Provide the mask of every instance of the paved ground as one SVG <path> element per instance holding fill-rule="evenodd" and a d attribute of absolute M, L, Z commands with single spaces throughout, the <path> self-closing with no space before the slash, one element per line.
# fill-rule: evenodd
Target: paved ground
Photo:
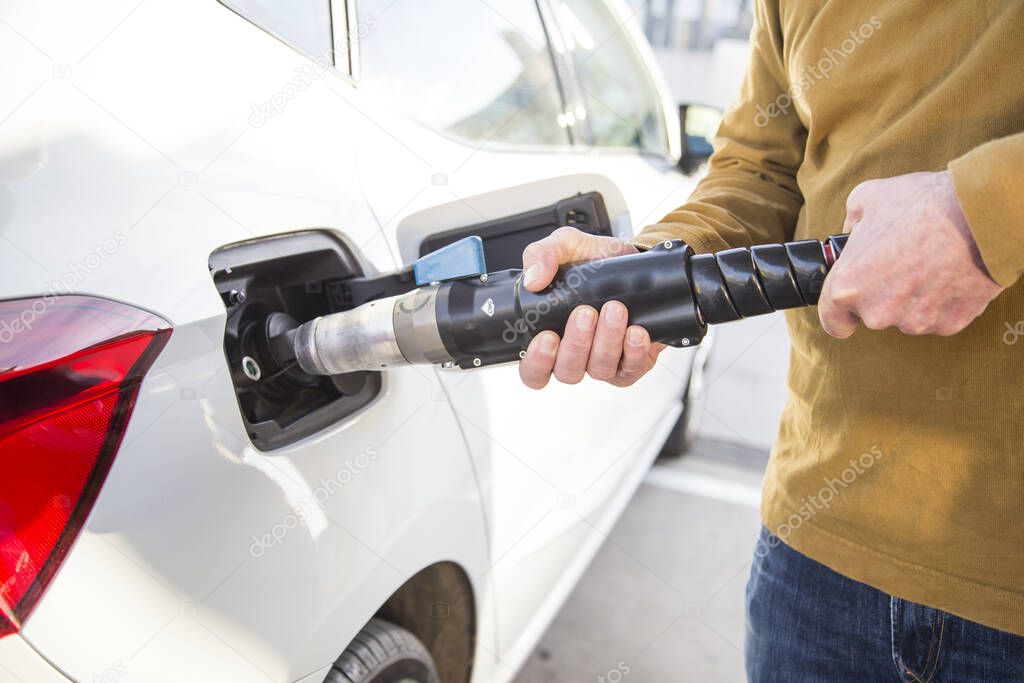
<path fill-rule="evenodd" d="M 639 683 L 726 683 L 743 680 L 743 595 L 758 524 L 759 485 L 785 394 L 784 379 L 787 361 L 785 325 L 780 315 L 719 327 L 704 400 L 708 412 L 694 453 L 681 460 L 657 464 L 518 678 L 518 683 L 632 682 Z"/>

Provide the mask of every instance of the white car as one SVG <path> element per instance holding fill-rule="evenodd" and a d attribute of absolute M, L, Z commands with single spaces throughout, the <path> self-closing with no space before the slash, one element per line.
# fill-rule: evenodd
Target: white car
<path fill-rule="evenodd" d="M 378 297 L 423 252 L 470 233 L 483 237 L 491 271 L 517 266 L 524 245 L 562 224 L 624 237 L 683 201 L 696 181 L 679 170 L 679 117 L 628 8 L 617 0 L 294 0 L 132 0 L 97 3 L 8 0 L 0 8 L 0 478 L 0 681 L 378 681 L 507 681 L 514 676 L 603 540 L 679 418 L 696 353 L 670 348 L 647 378 L 625 391 L 592 381 L 533 393 L 521 386 L 514 364 L 472 371 L 410 367 L 300 383 L 287 372 L 262 372 L 264 333 L 276 313 L 302 321 Z"/>

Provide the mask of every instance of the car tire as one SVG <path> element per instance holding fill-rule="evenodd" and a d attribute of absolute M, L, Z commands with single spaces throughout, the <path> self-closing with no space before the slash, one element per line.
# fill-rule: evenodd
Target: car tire
<path fill-rule="evenodd" d="M 438 676 L 434 662 L 428 650 L 412 633 L 390 622 L 375 618 L 371 620 L 353 640 L 337 660 L 325 679 L 325 683 L 438 683 Z"/>
<path fill-rule="evenodd" d="M 707 363 L 713 343 L 713 331 L 709 330 L 708 334 L 700 345 L 696 349 L 683 397 L 683 410 L 668 436 L 659 455 L 659 459 L 672 459 L 682 457 L 692 449 L 697 436 L 704 412 L 703 396 Z"/>

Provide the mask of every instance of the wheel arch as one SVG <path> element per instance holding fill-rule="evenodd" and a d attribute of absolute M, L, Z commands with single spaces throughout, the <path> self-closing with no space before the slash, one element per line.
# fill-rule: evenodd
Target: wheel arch
<path fill-rule="evenodd" d="M 408 580 L 391 595 L 374 616 L 396 624 L 413 633 L 429 650 L 434 660 L 441 681 L 467 683 L 472 673 L 477 627 L 476 600 L 470 578 L 459 564 L 449 561 L 441 561 L 425 567 Z"/>

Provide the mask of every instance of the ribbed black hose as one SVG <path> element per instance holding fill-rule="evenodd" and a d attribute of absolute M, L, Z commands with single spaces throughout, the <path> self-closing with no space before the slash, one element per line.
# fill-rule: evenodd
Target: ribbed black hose
<path fill-rule="evenodd" d="M 716 324 L 785 309 L 817 304 L 826 275 L 847 241 L 847 235 L 831 236 L 827 241 L 809 240 L 732 249 L 712 254 L 695 255 L 690 258 L 692 284 L 698 309 L 705 324 Z"/>

